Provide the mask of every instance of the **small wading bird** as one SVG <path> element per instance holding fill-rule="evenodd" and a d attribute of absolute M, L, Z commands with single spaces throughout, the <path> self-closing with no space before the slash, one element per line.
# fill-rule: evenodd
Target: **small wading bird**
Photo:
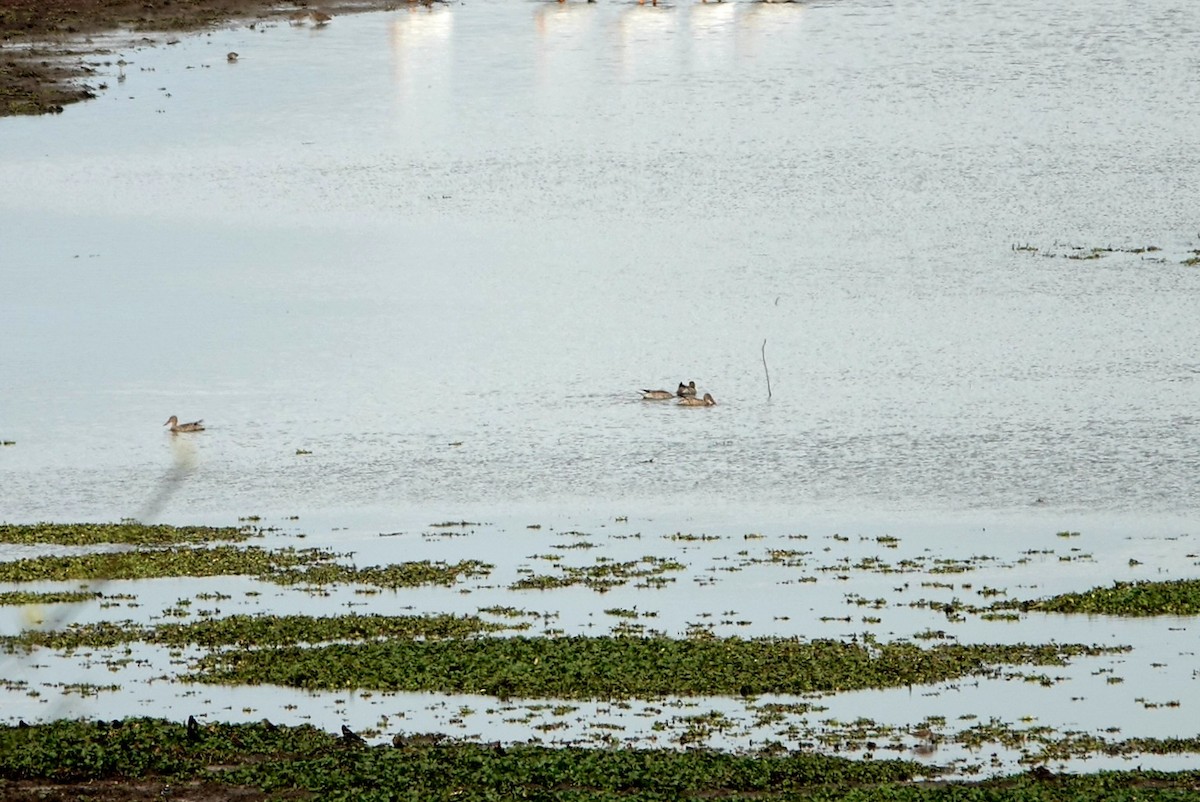
<path fill-rule="evenodd" d="M 204 431 L 205 427 L 202 424 L 202 420 L 198 420 L 193 422 L 179 423 L 178 419 L 174 414 L 162 425 L 169 426 L 172 433 L 187 432 L 195 432 Z"/>
<path fill-rule="evenodd" d="M 705 393 L 702 399 L 694 396 L 689 396 L 681 398 L 677 405 L 690 407 L 695 406 L 712 406 L 716 405 L 715 400 L 710 393 Z"/>
<path fill-rule="evenodd" d="M 311 21 L 314 26 L 323 26 L 331 21 L 332 16 L 327 13 L 317 10 L 308 10 L 304 11 L 298 11 L 289 15 L 289 22 L 293 25 L 302 25 L 306 22 Z"/>

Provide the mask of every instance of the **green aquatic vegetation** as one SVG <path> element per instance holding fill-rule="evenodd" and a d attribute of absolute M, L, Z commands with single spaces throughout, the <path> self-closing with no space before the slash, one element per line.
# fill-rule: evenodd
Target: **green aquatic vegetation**
<path fill-rule="evenodd" d="M 102 685 L 98 685 L 87 683 L 70 683 L 59 686 L 63 694 L 76 694 L 83 697 L 90 697 L 97 696 L 102 692 L 114 692 L 120 690 L 121 686 L 117 684 Z"/>
<path fill-rule="evenodd" d="M 703 542 L 720 540 L 722 537 L 718 535 L 697 534 L 677 532 L 669 535 L 662 535 L 663 539 L 688 542 Z"/>
<path fill-rule="evenodd" d="M 997 562 L 997 558 L 985 555 L 978 555 L 965 559 L 948 558 L 932 560 L 934 567 L 930 569 L 930 573 L 939 574 L 962 573 L 970 571 L 984 563 Z"/>
<path fill-rule="evenodd" d="M 675 560 L 650 556 L 622 563 L 600 558 L 591 566 L 572 566 L 556 563 L 559 574 L 530 574 L 522 577 L 508 587 L 512 590 L 545 590 L 580 585 L 602 592 L 632 581 L 639 587 L 660 587 L 667 582 L 674 581 L 671 577 L 662 576 L 667 572 L 682 570 L 686 567 Z"/>
<path fill-rule="evenodd" d="M 218 546 L 210 548 L 175 548 L 65 556 L 47 556 L 0 563 L 0 582 L 16 582 L 54 580 L 112 580 L 191 576 L 246 575 L 283 585 L 300 584 L 317 585 L 341 583 L 356 583 L 392 588 L 431 584 L 451 584 L 461 577 L 485 574 L 493 567 L 470 559 L 453 565 L 424 561 L 361 569 L 334 562 L 337 555 L 321 549 L 295 549 L 267 550 L 257 547 Z"/>
<path fill-rule="evenodd" d="M 676 735 L 674 739 L 677 743 L 686 746 L 705 743 L 714 733 L 725 732 L 733 729 L 738 725 L 723 713 L 718 711 L 711 711 L 707 713 L 674 717 L 672 722 L 683 725 L 683 731 Z"/>
<path fill-rule="evenodd" d="M 325 643 L 337 641 L 367 641 L 381 638 L 430 639 L 464 638 L 490 632 L 506 631 L 512 627 L 483 621 L 475 616 L 433 615 L 395 616 L 351 614 L 333 617 L 314 617 L 299 615 L 236 615 L 187 623 L 173 623 L 145 626 L 116 622 L 101 622 L 73 625 L 64 630 L 52 631 L 28 630 L 17 636 L 0 637 L 0 646 L 8 650 L 40 647 L 57 649 L 102 648 L 135 642 L 174 647 L 194 645 L 210 648 L 223 646 L 262 647 Z"/>
<path fill-rule="evenodd" d="M 1110 587 L 1099 587 L 1080 593 L 1068 593 L 1040 600 L 1024 601 L 1009 600 L 995 604 L 988 610 L 1011 610 L 1065 613 L 1080 613 L 1138 617 L 1164 615 L 1189 616 L 1200 614 L 1200 580 L 1116 582 Z"/>
<path fill-rule="evenodd" d="M 11 591 L 0 593 L 0 606 L 7 605 L 17 606 L 22 605 L 71 603 L 82 603 L 94 600 L 102 596 L 99 592 L 81 590 L 79 591 L 45 592 Z"/>
<path fill-rule="evenodd" d="M 186 796 L 188 783 L 204 783 L 211 798 L 245 796 L 250 788 L 274 797 L 367 801 L 399 799 L 469 802 L 503 799 L 533 799 L 604 802 L 732 799 L 778 802 L 797 799 L 908 802 L 1081 802 L 1095 799 L 1194 800 L 1200 772 L 1108 772 L 1084 775 L 1053 774 L 1043 768 L 981 782 L 925 781 L 940 770 L 904 760 L 857 760 L 793 751 L 774 741 L 753 754 L 734 755 L 704 749 L 554 748 L 533 744 L 471 743 L 436 734 L 395 734 L 390 745 L 365 745 L 353 732 L 337 736 L 309 726 L 276 726 L 267 721 L 237 725 L 193 722 L 190 726 L 152 719 L 130 719 L 112 722 L 62 721 L 41 725 L 0 727 L 0 796 L 7 796 L 15 781 L 33 782 L 55 798 L 89 798 L 99 790 L 98 781 L 136 781 L 141 798 Z"/>
<path fill-rule="evenodd" d="M 994 718 L 986 722 L 980 722 L 967 729 L 948 735 L 945 739 L 976 750 L 998 745 L 1022 753 L 1021 763 L 1043 763 L 1093 755 L 1116 756 L 1146 754 L 1200 754 L 1200 737 L 1180 738 L 1144 738 L 1138 737 L 1121 740 L 1110 740 L 1089 732 L 1069 731 L 1061 732 L 1047 726 L 1015 727 Z"/>
<path fill-rule="evenodd" d="M 265 576 L 287 569 L 311 565 L 332 559 L 331 553 L 314 550 L 299 551 L 292 549 L 270 551 L 255 547 L 218 546 L 211 548 L 176 548 L 145 551 L 126 551 L 67 556 L 47 556 L 0 563 L 0 582 L 18 582 L 51 580 L 136 579 L 187 576 L 242 575 Z"/>
<path fill-rule="evenodd" d="M 1063 665 L 1070 656 L 1108 653 L 1117 649 L 1079 645 L 978 645 L 942 644 L 926 649 L 904 641 L 882 644 L 867 639 L 859 644 L 827 640 L 803 641 L 793 638 L 702 638 L 681 640 L 658 637 L 581 637 L 542 638 L 525 636 L 437 641 L 396 641 L 334 645 L 305 649 L 293 647 L 218 652 L 199 660 L 194 678 L 202 682 L 232 684 L 271 684 L 309 689 L 350 689 L 489 694 L 500 698 L 533 697 L 572 699 L 656 698 L 665 696 L 794 694 L 819 693 L 925 684 L 963 676 L 989 673 L 1006 664 Z"/>
<path fill-rule="evenodd" d="M 829 708 L 807 702 L 787 703 L 773 703 L 750 704 L 746 706 L 747 711 L 753 714 L 754 718 L 753 726 L 760 727 L 784 722 L 788 716 L 799 716 L 806 715 L 811 712 L 821 712 Z"/>
<path fill-rule="evenodd" d="M 465 560 L 452 564 L 425 560 L 390 565 L 361 568 L 329 562 L 277 571 L 263 578 L 276 583 L 285 585 L 300 584 L 311 585 L 360 584 L 392 589 L 425 585 L 454 585 L 459 579 L 487 576 L 494 566 L 475 560 Z"/>
<path fill-rule="evenodd" d="M 920 640 L 944 640 L 950 638 L 952 640 L 953 636 L 949 635 L 943 630 L 937 630 L 928 629 L 913 634 L 912 638 Z"/>
<path fill-rule="evenodd" d="M 661 800 L 719 798 L 781 799 L 808 790 L 903 782 L 934 774 L 938 770 L 899 760 L 853 761 L 836 757 L 800 753 L 733 755 L 709 751 L 561 748 L 525 744 L 509 746 L 454 741 L 443 736 L 396 736 L 390 745 L 367 746 L 351 734 L 339 737 L 308 727 L 281 727 L 268 723 L 232 725 L 195 723 L 189 726 L 148 719 L 131 719 L 114 723 L 75 721 L 0 729 L 0 778 L 60 783 L 132 778 L 215 783 L 230 788 L 257 788 L 269 794 L 289 798 L 347 799 L 482 800 L 525 798 L 572 800 Z"/>
<path fill-rule="evenodd" d="M 156 545 L 169 545 L 215 541 L 242 541 L 262 533 L 250 527 L 222 527 L 149 525 L 127 520 L 117 523 L 84 523 L 62 524 L 47 523 L 29 524 L 0 524 L 0 542 L 30 544 L 86 545 L 106 544 L 119 544 L 145 546 Z"/>
<path fill-rule="evenodd" d="M 539 613 L 520 609 L 510 606 L 493 605 L 479 608 L 478 612 L 500 617 L 515 618 L 534 617 L 532 618 L 544 617 Z"/>

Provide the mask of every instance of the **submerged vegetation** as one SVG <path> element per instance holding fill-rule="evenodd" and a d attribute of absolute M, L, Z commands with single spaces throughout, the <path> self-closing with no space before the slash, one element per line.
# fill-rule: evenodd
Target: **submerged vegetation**
<path fill-rule="evenodd" d="M 683 640 L 625 637 L 512 637 L 446 641 L 395 641 L 361 644 L 339 644 L 310 649 L 288 648 L 222 652 L 201 659 L 198 679 L 209 683 L 272 684 L 309 689 L 359 689 L 487 694 L 499 697 L 547 697 L 569 699 L 657 698 L 662 696 L 796 694 L 917 685 L 980 673 L 1002 664 L 1063 665 L 1070 656 L 1099 654 L 1118 650 L 1082 645 L 941 645 L 926 649 L 907 643 L 852 643 L 824 640 L 807 642 L 792 638 L 737 639 L 704 638 Z"/>

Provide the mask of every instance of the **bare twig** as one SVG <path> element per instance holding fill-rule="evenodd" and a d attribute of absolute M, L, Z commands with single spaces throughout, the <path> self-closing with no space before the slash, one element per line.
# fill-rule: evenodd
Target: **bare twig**
<path fill-rule="evenodd" d="M 762 359 L 764 367 L 764 374 L 765 372 L 768 391 L 768 399 L 770 399 L 772 395 L 770 381 L 769 372 L 765 356 L 765 348 L 767 340 L 764 338 L 762 345 Z"/>

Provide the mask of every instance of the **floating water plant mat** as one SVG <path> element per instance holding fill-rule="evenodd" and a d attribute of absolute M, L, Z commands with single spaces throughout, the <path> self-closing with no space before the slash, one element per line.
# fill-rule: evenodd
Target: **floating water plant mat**
<path fill-rule="evenodd" d="M 161 545 L 215 541 L 241 541 L 260 534 L 262 530 L 251 527 L 223 527 L 147 525 L 131 521 L 124 521 L 119 523 L 25 524 L 0 524 L 0 543 L 84 545 L 100 544 Z"/>
<path fill-rule="evenodd" d="M 314 617 L 299 615 L 235 615 L 186 623 L 173 623 L 145 626 L 116 622 L 102 622 L 73 625 L 58 631 L 27 630 L 17 636 L 0 637 L 0 647 L 7 651 L 40 647 L 67 650 L 83 648 L 105 648 L 127 643 L 142 642 L 160 646 L 181 647 L 192 645 L 214 647 L 234 645 L 260 647 L 309 643 L 386 638 L 423 639 L 461 638 L 488 632 L 524 628 L 529 624 L 504 625 L 486 622 L 475 616 L 437 615 L 392 616 L 351 614 L 333 617 Z"/>
<path fill-rule="evenodd" d="M 113 552 L 57 557 L 38 557 L 0 563 L 0 583 L 51 580 L 123 580 L 189 576 L 248 575 L 260 580 L 285 585 L 301 584 L 318 585 L 353 583 L 392 588 L 431 584 L 451 585 L 461 578 L 486 575 L 493 567 L 471 559 L 452 564 L 423 561 L 359 568 L 334 562 L 338 555 L 322 549 L 291 549 L 268 550 L 257 547 L 218 546 L 210 548 L 174 548 Z"/>
<path fill-rule="evenodd" d="M 1009 610 L 1117 615 L 1138 617 L 1164 615 L 1191 616 L 1200 614 L 1200 580 L 1179 580 L 1160 582 L 1114 582 L 1113 586 L 1096 588 L 1080 593 L 1068 593 L 1046 599 L 1030 601 L 1006 601 L 992 605 L 989 610 Z"/>
<path fill-rule="evenodd" d="M 200 659 L 198 679 L 210 683 L 282 685 L 307 689 L 360 689 L 485 694 L 501 697 L 547 697 L 567 699 L 599 699 L 822 693 L 923 684 L 993 671 L 1001 664 L 1063 665 L 1070 656 L 1093 656 L 1123 649 L 1080 645 L 940 645 L 925 649 L 909 643 L 846 642 L 827 640 L 713 638 L 683 639 L 622 637 L 495 637 L 431 641 L 391 641 L 304 648 L 291 647 L 219 652 Z"/>
<path fill-rule="evenodd" d="M 744 756 L 704 751 L 560 748 L 456 742 L 442 737 L 396 734 L 390 746 L 368 746 L 351 730 L 337 737 L 309 726 L 283 727 L 266 722 L 236 725 L 189 722 L 188 726 L 150 718 L 109 722 L 61 721 L 45 725 L 0 727 L 0 797 L 11 800 L 79 799 L 116 800 L 163 798 L 202 800 L 282 798 L 336 800 L 494 800 L 498 799 L 611 800 L 753 799 L 762 802 L 788 799 L 923 800 L 1083 800 L 1102 799 L 1181 800 L 1200 794 L 1200 772 L 1124 772 L 1079 776 L 1055 775 L 1044 769 L 979 783 L 928 782 L 938 770 L 904 760 L 854 760 L 774 749 Z"/>

